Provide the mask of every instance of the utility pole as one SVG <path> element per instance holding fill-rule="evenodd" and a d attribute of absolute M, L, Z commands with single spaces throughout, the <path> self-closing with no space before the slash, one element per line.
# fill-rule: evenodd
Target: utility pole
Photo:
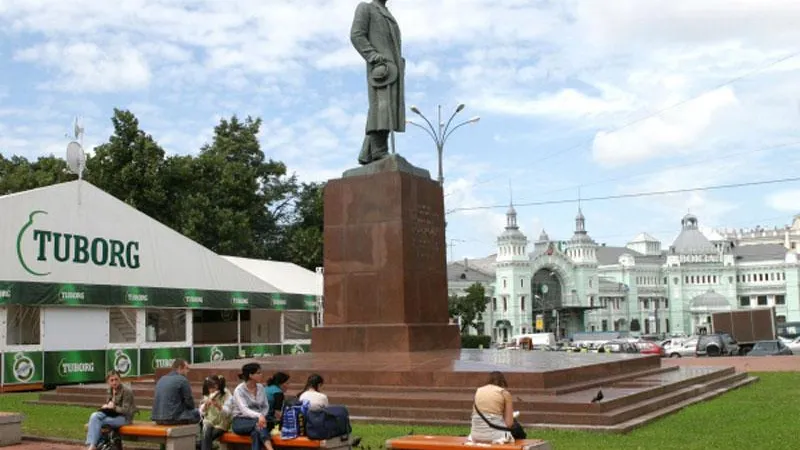
<path fill-rule="evenodd" d="M 449 250 L 449 261 L 452 262 L 454 261 L 453 256 L 453 251 L 456 242 L 461 243 L 466 242 L 465 240 L 457 239 L 450 239 L 448 244 Z"/>

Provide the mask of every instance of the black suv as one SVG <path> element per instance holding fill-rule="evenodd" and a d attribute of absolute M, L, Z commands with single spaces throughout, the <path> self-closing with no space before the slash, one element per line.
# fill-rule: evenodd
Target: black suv
<path fill-rule="evenodd" d="M 731 356 L 739 354 L 739 345 L 730 335 L 726 333 L 718 334 L 699 335 L 695 351 L 695 356 Z"/>

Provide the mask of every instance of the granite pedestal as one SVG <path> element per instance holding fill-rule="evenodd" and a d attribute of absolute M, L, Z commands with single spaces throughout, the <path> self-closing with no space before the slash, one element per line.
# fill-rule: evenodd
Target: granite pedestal
<path fill-rule="evenodd" d="M 18 413 L 4 412 L 0 412 L 0 447 L 15 445 L 20 443 L 22 438 L 22 425 L 23 415 Z"/>
<path fill-rule="evenodd" d="M 312 329 L 312 352 L 415 352 L 460 348 L 460 338 L 457 326 L 448 324 L 447 290 L 443 192 L 441 186 L 427 176 L 427 172 L 412 166 L 399 156 L 392 157 L 345 173 L 345 177 L 329 181 L 324 191 L 324 291 L 325 299 L 324 326 Z"/>

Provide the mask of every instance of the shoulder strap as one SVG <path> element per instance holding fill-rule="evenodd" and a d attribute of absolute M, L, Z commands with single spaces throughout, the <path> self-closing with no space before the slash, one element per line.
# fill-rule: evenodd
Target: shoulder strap
<path fill-rule="evenodd" d="M 492 423 L 486 418 L 478 408 L 476 404 L 473 405 L 475 410 L 478 414 L 486 423 L 488 425 L 492 428 L 503 431 L 512 432 L 511 428 L 505 427 L 500 426 Z"/>

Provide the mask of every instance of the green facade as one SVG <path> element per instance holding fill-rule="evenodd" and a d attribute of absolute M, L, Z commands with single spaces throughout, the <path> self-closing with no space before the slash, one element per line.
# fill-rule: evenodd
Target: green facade
<path fill-rule="evenodd" d="M 105 306 L 141 308 L 149 307 L 166 308 L 215 309 L 267 309 L 315 311 L 316 307 L 315 297 L 301 294 L 230 292 L 193 289 L 179 289 L 127 286 L 23 282 L 0 281 L 0 305 L 13 304 L 41 306 L 50 305 L 75 306 Z"/>

